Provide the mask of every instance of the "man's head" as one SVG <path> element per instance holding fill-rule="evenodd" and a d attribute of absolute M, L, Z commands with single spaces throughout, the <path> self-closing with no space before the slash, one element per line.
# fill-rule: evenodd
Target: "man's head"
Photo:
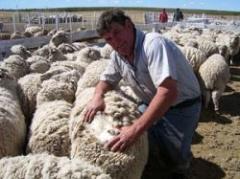
<path fill-rule="evenodd" d="M 113 48 L 115 50 L 121 55 L 127 57 L 127 58 L 132 55 L 134 46 L 134 25 L 132 21 L 128 16 L 124 14 L 124 12 L 118 9 L 111 9 L 113 10 L 108 10 L 102 13 L 100 17 L 99 18 L 97 25 L 97 29 L 96 29 L 99 35 L 105 39 L 107 43 L 109 43 Z"/>

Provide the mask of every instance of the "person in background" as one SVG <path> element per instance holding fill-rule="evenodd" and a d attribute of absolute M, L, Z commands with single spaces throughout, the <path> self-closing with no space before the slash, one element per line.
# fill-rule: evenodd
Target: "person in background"
<path fill-rule="evenodd" d="M 98 111 L 103 111 L 105 107 L 104 98 L 105 93 L 115 88 L 121 79 L 125 81 L 142 101 L 139 105 L 139 110 L 142 114 L 132 125 L 121 128 L 120 133 L 111 140 L 106 143 L 105 147 L 114 152 L 122 152 L 128 148 L 146 131 L 148 132 L 149 146 L 149 161 L 145 169 L 148 170 L 148 166 L 152 164 L 152 160 L 158 161 L 154 166 L 159 166 L 162 160 L 166 168 L 170 170 L 171 178 L 185 176 L 185 172 L 189 166 L 191 158 L 191 146 L 192 138 L 198 122 L 201 108 L 200 89 L 197 79 L 190 65 L 175 43 L 165 38 L 158 33 L 152 32 L 147 34 L 136 28 L 132 21 L 122 10 L 116 9 L 111 9 L 102 13 L 98 20 L 96 31 L 106 42 L 112 46 L 114 50 L 111 55 L 111 59 L 109 64 L 101 76 L 93 97 L 86 107 L 86 111 L 84 115 L 84 122 L 91 122 Z M 146 176 L 145 178 L 155 178 Z"/>
<path fill-rule="evenodd" d="M 178 7 L 174 13 L 173 20 L 174 21 L 181 21 L 185 18 L 184 17 L 182 12 Z"/>
<path fill-rule="evenodd" d="M 168 15 L 165 9 L 165 7 L 160 14 L 159 17 L 159 22 L 164 23 L 168 22 Z"/>

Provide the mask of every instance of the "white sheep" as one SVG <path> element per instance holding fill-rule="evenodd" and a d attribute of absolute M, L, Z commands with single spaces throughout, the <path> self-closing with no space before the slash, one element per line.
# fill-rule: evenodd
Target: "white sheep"
<path fill-rule="evenodd" d="M 202 51 L 198 49 L 193 47 L 186 46 L 181 49 L 181 50 L 186 58 L 193 68 L 194 72 L 197 72 L 201 64 L 207 59 L 206 55 Z"/>
<path fill-rule="evenodd" d="M 230 78 L 230 72 L 229 67 L 225 60 L 223 56 L 219 54 L 215 54 L 211 56 L 200 66 L 199 70 L 200 84 L 202 86 L 203 90 L 203 94 L 205 98 L 205 107 L 207 107 L 211 97 L 213 101 L 214 105 L 214 110 L 217 111 L 219 110 L 219 99 L 224 91 L 227 84 Z"/>
<path fill-rule="evenodd" d="M 213 42 L 209 40 L 204 40 L 200 38 L 202 37 L 200 37 L 196 40 L 198 40 L 198 49 L 199 49 L 205 53 L 206 55 L 206 57 L 208 57 L 216 53 L 218 53 L 218 46 Z"/>
<path fill-rule="evenodd" d="M 100 53 L 102 58 L 109 59 L 110 59 L 110 56 L 113 50 L 112 46 L 108 44 L 106 44 L 101 48 L 100 49 Z"/>
<path fill-rule="evenodd" d="M 32 35 L 32 36 L 36 33 L 40 31 L 42 31 L 42 27 L 36 26 L 28 26 L 27 28 L 26 26 L 25 33 L 33 34 Z"/>
<path fill-rule="evenodd" d="M 0 160 L 0 178 L 5 179 L 34 179 L 32 178 L 41 179 L 98 179 L 111 179 L 111 177 L 103 172 L 103 170 L 98 167 L 94 166 L 83 160 L 79 159 L 74 159 L 70 160 L 69 158 L 65 157 L 57 157 L 52 155 L 44 154 L 36 154 L 34 155 L 20 156 L 8 158 L 7 157 Z"/>
<path fill-rule="evenodd" d="M 36 50 L 32 53 L 32 55 L 36 55 L 41 56 L 47 58 L 49 57 L 49 52 L 50 54 L 49 50 L 49 46 L 48 45 L 44 45 L 44 46 Z"/>
<path fill-rule="evenodd" d="M 18 55 L 22 57 L 24 59 L 26 59 L 31 56 L 30 50 L 29 52 L 26 47 L 22 45 L 15 45 L 13 46 L 12 46 L 10 50 L 12 54 Z"/>
<path fill-rule="evenodd" d="M 103 147 L 103 143 L 111 139 L 120 132 L 116 127 L 121 127 L 131 125 L 133 121 L 137 119 L 140 115 L 137 109 L 137 105 L 116 91 L 111 91 L 106 94 L 104 99 L 106 104 L 106 107 L 103 113 L 97 113 L 93 122 L 89 124 L 83 123 L 84 109 L 94 93 L 94 88 L 87 88 L 78 95 L 73 109 L 71 113 L 70 130 L 70 135 L 72 144 L 71 155 L 72 158 L 81 158 L 95 165 L 100 167 L 114 179 L 140 179 L 145 165 L 147 161 L 148 153 L 148 145 L 147 134 L 145 133 L 130 147 L 123 153 L 109 151 Z"/>
<path fill-rule="evenodd" d="M 80 63 L 85 67 L 87 66 L 94 61 L 99 60 L 100 58 L 100 52 L 97 50 L 93 48 L 89 47 L 86 47 L 82 49 L 78 52 L 77 52 L 76 56 L 77 55 L 76 61 Z"/>
<path fill-rule="evenodd" d="M 69 43 L 70 41 L 70 39 L 69 34 L 68 34 L 65 32 L 61 30 L 58 31 L 54 34 L 50 40 L 49 45 L 51 47 L 58 47 L 60 44 L 65 43 Z"/>
<path fill-rule="evenodd" d="M 78 82 L 77 94 L 83 90 L 84 89 L 90 87 L 95 87 L 99 81 L 100 80 L 100 76 L 107 66 L 109 62 L 109 60 L 98 60 L 93 62 L 89 65 L 87 66 L 85 71 L 83 75 L 79 80 Z"/>
<path fill-rule="evenodd" d="M 25 60 L 21 57 L 18 55 L 12 55 L 8 57 L 9 58 L 4 59 L 3 63 L 1 65 L 2 68 L 6 69 L 13 78 L 18 79 L 23 76 L 27 74 L 29 71 L 29 66 Z"/>
<path fill-rule="evenodd" d="M 26 123 L 29 124 L 30 124 L 32 117 L 36 107 L 36 97 L 41 88 L 41 82 L 42 84 L 41 78 L 41 74 L 39 73 L 31 73 L 33 74 L 29 74 L 23 77 L 18 80 L 18 95 L 19 93 L 22 109 L 26 118 Z"/>
<path fill-rule="evenodd" d="M 19 99 L 17 95 L 17 82 L 11 78 L 12 77 L 8 75 L 7 71 L 0 69 L 0 134 L 1 138 L 0 143 L 0 158 L 1 158 L 5 156 L 13 156 L 17 155 L 22 154 L 24 148 L 26 132 L 26 127 L 25 120 L 20 104 Z"/>
<path fill-rule="evenodd" d="M 68 156 L 70 149 L 70 142 L 68 124 L 69 119 L 72 106 L 73 105 L 63 100 L 54 100 L 56 101 L 46 102 L 38 106 L 34 114 L 32 122 L 30 126 L 29 136 L 29 140 L 27 146 L 27 153 L 39 153 L 46 152 L 50 154 L 53 154 L 57 156 Z"/>
<path fill-rule="evenodd" d="M 29 67 L 30 73 L 43 73 L 47 71 L 50 67 L 50 63 L 47 60 L 47 59 L 41 56 L 37 55 L 34 55 L 30 57 L 26 60 L 29 65 L 30 65 Z"/>

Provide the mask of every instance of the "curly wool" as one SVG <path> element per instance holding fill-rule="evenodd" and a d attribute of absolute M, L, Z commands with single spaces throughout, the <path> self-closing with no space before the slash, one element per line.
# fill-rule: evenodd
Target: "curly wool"
<path fill-rule="evenodd" d="M 8 155 L 13 156 L 17 155 L 22 154 L 25 141 L 26 129 L 25 119 L 22 111 L 21 108 L 17 94 L 17 82 L 10 77 L 7 73 L 7 72 L 1 69 L 0 72 L 0 134 L 1 138 L 0 143 L 0 158 L 1 158 Z"/>
<path fill-rule="evenodd" d="M 193 47 L 185 46 L 182 50 L 182 51 L 184 55 L 191 65 L 195 73 L 196 72 L 197 72 L 201 64 L 207 59 L 206 55 L 202 51 L 198 49 Z"/>
<path fill-rule="evenodd" d="M 140 179 L 142 172 L 147 161 L 148 149 L 147 134 L 145 133 L 128 149 L 123 153 L 116 152 L 116 153 L 109 151 L 103 147 L 103 143 L 113 138 L 119 132 L 116 128 L 129 125 L 140 115 L 137 109 L 137 105 L 133 103 L 116 91 L 112 91 L 107 93 L 104 98 L 106 107 L 102 115 L 97 113 L 92 123 L 88 124 L 83 123 L 84 109 L 94 93 L 94 88 L 87 88 L 77 96 L 74 107 L 71 113 L 70 130 L 70 135 L 72 144 L 71 155 L 72 158 L 82 158 L 95 165 L 99 166 L 114 179 Z"/>
<path fill-rule="evenodd" d="M 71 104 L 63 100 L 56 101 L 46 102 L 45 103 L 37 107 L 36 111 L 33 118 L 30 128 L 28 145 L 27 146 L 27 153 L 38 153 L 47 152 L 54 155 L 59 156 L 68 156 L 70 148 L 70 142 L 68 124 L 70 114 L 72 106 Z"/>
<path fill-rule="evenodd" d="M 99 81 L 100 80 L 100 76 L 107 66 L 109 62 L 109 60 L 98 60 L 93 62 L 88 66 L 87 67 L 83 75 L 79 80 L 78 82 L 78 86 L 76 94 L 80 93 L 80 92 L 86 88 L 91 87 L 95 87 Z"/>
<path fill-rule="evenodd" d="M 44 154 L 36 154 L 34 155 L 20 156 L 8 158 L 4 158 L 0 160 L 0 178 L 9 179 L 22 179 L 24 178 L 28 179 L 32 178 L 41 179 L 51 178 L 58 179 L 76 179 L 80 178 L 85 179 L 111 179 L 111 177 L 103 172 L 99 167 L 94 166 L 83 160 L 77 159 L 73 159 L 71 160 L 66 157 L 57 157 L 52 155 Z"/>
<path fill-rule="evenodd" d="M 31 73 L 33 74 L 29 74 L 23 77 L 18 80 L 18 95 L 19 93 L 22 109 L 26 118 L 26 123 L 29 124 L 31 123 L 32 116 L 36 108 L 36 100 L 37 94 L 40 90 L 42 81 L 41 80 L 41 74 L 39 73 Z"/>
<path fill-rule="evenodd" d="M 25 60 L 21 57 L 18 55 L 12 55 L 8 57 L 9 58 L 4 59 L 3 63 L 1 64 L 1 68 L 3 68 L 7 70 L 11 76 L 17 80 L 18 79 L 21 77 L 26 75 L 29 71 L 29 66 Z"/>

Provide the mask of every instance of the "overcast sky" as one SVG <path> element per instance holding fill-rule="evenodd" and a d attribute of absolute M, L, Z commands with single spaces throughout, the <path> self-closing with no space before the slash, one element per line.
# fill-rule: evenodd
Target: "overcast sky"
<path fill-rule="evenodd" d="M 222 10 L 233 11 L 240 11 L 240 0 L 0 0 L 0 9 L 12 9 L 35 8 L 43 8 L 66 7 L 109 7 L 107 6 L 116 7 L 156 7 L 175 8 L 200 9 Z"/>

